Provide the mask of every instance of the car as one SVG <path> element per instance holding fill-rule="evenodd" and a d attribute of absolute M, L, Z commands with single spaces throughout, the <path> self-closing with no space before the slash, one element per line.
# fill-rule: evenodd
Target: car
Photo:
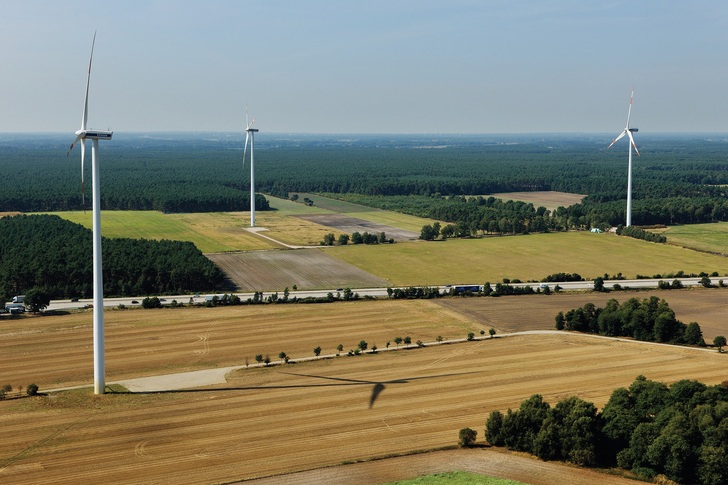
<path fill-rule="evenodd" d="M 166 302 L 166 299 L 164 298 L 160 298 L 159 301 L 162 302 Z"/>
<path fill-rule="evenodd" d="M 74 298 L 73 298 L 69 301 L 74 302 L 78 302 L 79 300 L 80 299 L 76 297 Z"/>
<path fill-rule="evenodd" d="M 136 300 L 133 300 L 132 299 L 131 304 L 138 304 L 140 303 Z"/>
<path fill-rule="evenodd" d="M 343 288 L 337 288 L 336 291 L 338 292 L 342 292 L 343 290 Z"/>

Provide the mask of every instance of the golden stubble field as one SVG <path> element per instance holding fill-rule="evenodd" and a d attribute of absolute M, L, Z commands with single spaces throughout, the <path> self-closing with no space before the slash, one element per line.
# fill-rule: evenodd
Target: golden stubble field
<path fill-rule="evenodd" d="M 168 393 L 91 395 L 89 390 L 69 391 L 45 397 L 0 402 L 0 479 L 4 483 L 221 483 L 290 472 L 456 444 L 458 429 L 468 426 L 478 430 L 481 441 L 488 412 L 515 407 L 532 393 L 540 393 L 551 403 L 574 394 L 603 406 L 614 388 L 629 385 L 638 373 L 666 383 L 689 377 L 714 385 L 726 379 L 726 356 L 716 352 L 609 340 L 569 334 L 516 336 L 417 349 L 237 371 L 222 385 Z M 339 342 L 352 349 L 362 338 L 381 347 L 396 334 L 431 342 L 438 335 L 456 339 L 480 328 L 472 306 L 460 313 L 457 301 L 471 306 L 475 299 L 457 299 L 445 305 L 433 301 L 366 302 L 308 306 L 290 305 L 209 309 L 107 312 L 107 359 L 108 379 L 244 363 L 245 355 L 285 351 L 293 357 L 310 356 L 316 344 L 329 354 Z M 0 338 L 3 366 L 0 378 L 27 384 L 31 378 L 44 389 L 51 383 L 91 382 L 90 315 L 2 320 Z M 513 301 L 507 321 L 518 319 L 517 306 L 525 313 L 539 312 L 539 301 L 517 297 L 479 300 Z M 393 470 L 392 478 L 416 474 L 418 469 Z M 692 296 L 698 306 L 701 292 Z"/>

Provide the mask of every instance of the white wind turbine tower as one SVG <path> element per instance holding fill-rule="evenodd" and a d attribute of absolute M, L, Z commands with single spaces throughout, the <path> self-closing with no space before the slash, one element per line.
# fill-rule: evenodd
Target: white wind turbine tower
<path fill-rule="evenodd" d="M 88 109 L 88 99 L 91 67 L 96 34 L 94 33 L 88 71 L 83 114 L 80 130 L 75 132 L 76 136 L 68 151 L 67 156 L 69 155 L 76 143 L 81 142 L 82 191 L 83 191 L 83 173 L 85 153 L 85 139 L 90 139 L 92 143 L 92 183 L 93 205 L 93 315 L 94 374 L 94 394 L 104 394 L 105 388 L 104 333 L 103 308 L 103 288 L 100 213 L 99 160 L 98 140 L 111 140 L 113 132 L 87 129 Z"/>
<path fill-rule="evenodd" d="M 247 107 L 246 110 L 246 137 L 243 158 L 243 167 L 246 156 L 248 143 L 250 139 L 251 152 L 250 163 L 250 209 L 251 219 L 250 226 L 255 228 L 255 201 L 254 178 L 254 134 L 260 130 L 251 128 L 255 121 L 255 117 L 252 122 L 248 122 L 248 118 Z"/>
<path fill-rule="evenodd" d="M 632 185 L 632 146 L 639 156 L 641 156 L 634 141 L 633 134 L 638 131 L 638 128 L 630 128 L 630 122 L 632 103 L 634 92 L 634 86 L 633 86 L 629 105 L 627 121 L 626 127 L 624 129 L 612 142 L 607 148 L 608 149 L 624 136 L 627 135 L 629 139 L 628 179 L 627 198 L 626 221 L 626 227 L 631 226 L 631 207 Z"/>

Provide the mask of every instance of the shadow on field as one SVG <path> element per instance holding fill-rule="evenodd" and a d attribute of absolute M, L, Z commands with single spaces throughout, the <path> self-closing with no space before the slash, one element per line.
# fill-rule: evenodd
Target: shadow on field
<path fill-rule="evenodd" d="M 281 372 L 283 374 L 300 377 L 306 377 L 338 381 L 334 383 L 286 385 L 252 386 L 230 387 L 222 387 L 198 389 L 186 389 L 151 391 L 112 391 L 109 393 L 120 394 L 133 394 L 137 395 L 152 394 L 191 393 L 206 393 L 224 391 L 249 391 L 279 389 L 307 389 L 328 387 L 351 386 L 373 386 L 371 395 L 369 401 L 369 409 L 373 408 L 375 402 L 387 385 L 398 384 L 407 384 L 413 381 L 419 380 L 443 378 L 472 374 L 476 374 L 481 372 L 472 371 L 472 372 L 453 373 L 407 378 L 394 379 L 385 381 L 374 381 L 342 378 L 326 376 Z"/>

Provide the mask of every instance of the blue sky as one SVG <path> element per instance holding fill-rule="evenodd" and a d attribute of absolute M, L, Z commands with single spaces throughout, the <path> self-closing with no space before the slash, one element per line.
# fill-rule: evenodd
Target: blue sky
<path fill-rule="evenodd" d="M 131 0 L 117 2 L 0 0 L 0 132 L 17 131 L 74 132 L 80 125 L 88 58 L 94 30 L 98 30 L 91 81 L 89 127 L 119 131 L 234 131 L 243 129 L 246 105 L 261 132 L 296 133 L 516 133 L 557 132 L 618 133 L 624 127 L 631 87 L 636 85 L 632 122 L 642 132 L 728 132 L 728 3 L 723 0 L 663 1 L 509 0 L 372 0 L 362 1 L 320 0 L 213 1 Z"/>

